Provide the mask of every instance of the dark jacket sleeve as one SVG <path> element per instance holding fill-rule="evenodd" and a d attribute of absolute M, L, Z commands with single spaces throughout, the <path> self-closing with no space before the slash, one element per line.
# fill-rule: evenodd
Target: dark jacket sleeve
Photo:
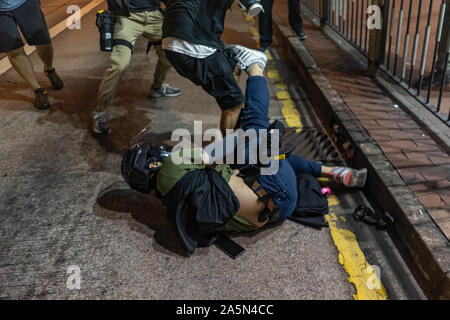
<path fill-rule="evenodd" d="M 225 225 L 234 215 L 239 209 L 240 205 L 239 201 L 227 183 L 218 172 L 211 169 L 193 171 L 181 178 L 167 195 L 162 198 L 163 202 L 167 207 L 167 211 L 170 220 L 174 222 L 178 233 L 185 247 L 189 254 L 193 253 L 197 247 L 210 246 L 214 240 L 216 235 L 215 230 L 219 227 Z"/>
<path fill-rule="evenodd" d="M 130 16 L 129 5 L 129 0 L 107 0 L 108 6 L 108 11 L 112 12 L 113 14 L 126 17 Z"/>

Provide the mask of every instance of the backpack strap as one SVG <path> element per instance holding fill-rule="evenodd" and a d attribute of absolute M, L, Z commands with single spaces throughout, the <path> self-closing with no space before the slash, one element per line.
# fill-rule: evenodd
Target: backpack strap
<path fill-rule="evenodd" d="M 273 200 L 274 193 L 269 193 L 262 187 L 258 181 L 260 174 L 260 167 L 254 165 L 250 165 L 240 170 L 240 174 L 244 176 L 244 181 L 248 187 L 254 191 L 260 201 L 264 203 L 265 208 L 260 214 L 258 218 L 258 222 L 264 222 L 269 218 L 272 222 L 277 220 L 279 215 L 279 208 Z"/>

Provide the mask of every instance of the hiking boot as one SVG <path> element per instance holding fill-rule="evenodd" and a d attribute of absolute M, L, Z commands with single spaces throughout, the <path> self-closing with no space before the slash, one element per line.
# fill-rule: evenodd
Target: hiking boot
<path fill-rule="evenodd" d="M 101 133 L 106 134 L 110 133 L 108 115 L 106 111 L 100 111 L 102 112 L 95 111 L 93 116 L 94 122 L 93 131 L 97 133 Z"/>
<path fill-rule="evenodd" d="M 239 45 L 230 45 L 225 48 L 230 50 L 234 53 L 234 57 L 240 69 L 247 71 L 250 66 L 256 63 L 263 69 L 264 69 L 267 61 L 267 57 L 264 53 L 257 50 L 253 50 Z"/>
<path fill-rule="evenodd" d="M 337 167 L 332 170 L 329 174 L 332 179 L 348 187 L 352 187 L 363 188 L 365 185 L 367 177 L 367 169 L 357 170 L 345 167 Z"/>
<path fill-rule="evenodd" d="M 55 70 L 55 68 L 50 68 L 52 69 L 44 70 L 45 75 L 47 76 L 51 83 L 52 88 L 56 90 L 59 90 L 63 88 L 64 86 L 64 84 L 60 77 L 57 74 Z"/>
<path fill-rule="evenodd" d="M 176 97 L 181 95 L 181 90 L 177 88 L 173 87 L 172 88 L 169 84 L 163 83 L 161 87 L 156 89 L 152 86 L 152 89 L 149 95 L 149 98 L 172 97 Z"/>
<path fill-rule="evenodd" d="M 48 95 L 46 90 L 43 88 L 39 88 L 35 90 L 34 89 L 35 96 L 34 107 L 41 110 L 46 109 L 48 109 L 50 106 L 48 99 Z"/>
<path fill-rule="evenodd" d="M 298 36 L 301 41 L 305 40 L 306 38 L 307 40 L 307 35 L 302 31 L 301 30 Z"/>
<path fill-rule="evenodd" d="M 436 70 L 431 85 L 432 88 L 436 86 L 441 84 L 444 73 L 442 70 Z M 422 79 L 421 89 L 424 89 L 429 87 L 431 78 L 431 74 Z M 450 83 L 450 70 L 448 70 L 446 76 L 446 80 L 444 85 L 446 85 Z M 419 87 L 419 81 L 418 79 L 414 85 L 415 89 Z"/>

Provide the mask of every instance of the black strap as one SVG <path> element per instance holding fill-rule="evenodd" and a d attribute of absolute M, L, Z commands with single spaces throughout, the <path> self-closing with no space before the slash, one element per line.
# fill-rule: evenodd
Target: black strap
<path fill-rule="evenodd" d="M 126 40 L 120 39 L 115 39 L 114 41 L 114 45 L 122 45 L 128 47 L 131 51 L 132 54 L 134 51 L 133 44 Z"/>
<path fill-rule="evenodd" d="M 378 229 L 382 229 L 382 230 L 386 229 L 387 225 L 394 222 L 393 217 L 386 212 L 384 215 L 378 212 L 375 212 L 370 208 L 364 205 L 359 205 L 354 211 L 352 215 L 354 219 L 358 221 L 362 221 L 370 225 L 375 225 Z"/>

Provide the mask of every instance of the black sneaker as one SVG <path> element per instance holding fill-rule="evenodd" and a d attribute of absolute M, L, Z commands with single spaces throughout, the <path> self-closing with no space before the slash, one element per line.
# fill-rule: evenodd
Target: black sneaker
<path fill-rule="evenodd" d="M 58 90 L 62 89 L 64 86 L 64 84 L 60 77 L 57 74 L 55 70 L 55 68 L 50 68 L 52 69 L 44 70 L 45 75 L 47 76 L 51 83 L 53 89 Z"/>
<path fill-rule="evenodd" d="M 303 41 L 303 40 L 307 39 L 307 35 L 302 31 L 300 31 L 299 36 L 298 34 L 299 39 Z"/>
<path fill-rule="evenodd" d="M 263 53 L 265 53 L 268 49 L 270 47 L 266 46 L 262 46 L 257 50 Z"/>
<path fill-rule="evenodd" d="M 34 107 L 41 110 L 48 109 L 50 106 L 48 99 L 48 95 L 46 90 L 43 88 L 39 88 L 34 91 L 35 95 Z"/>

